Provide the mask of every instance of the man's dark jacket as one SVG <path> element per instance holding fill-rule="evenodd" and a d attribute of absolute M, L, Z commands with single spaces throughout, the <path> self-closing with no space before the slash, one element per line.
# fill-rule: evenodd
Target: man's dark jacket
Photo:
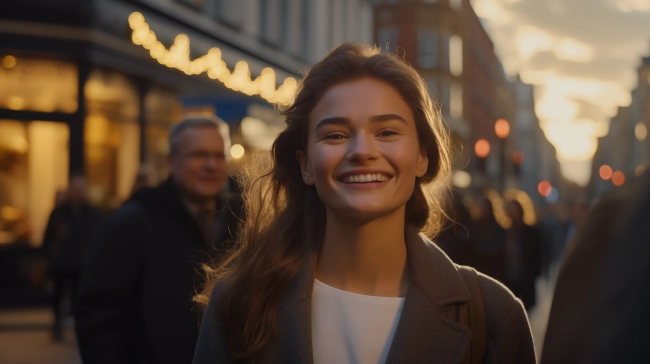
<path fill-rule="evenodd" d="M 192 361 L 199 330 L 200 315 L 191 298 L 201 287 L 201 264 L 215 257 L 226 241 L 233 241 L 241 210 L 241 201 L 236 197 L 218 198 L 217 217 L 220 233 L 215 244 L 208 243 L 198 224 L 183 201 L 173 181 L 169 179 L 158 187 L 144 189 L 138 192 L 103 225 L 99 239 L 93 244 L 77 297 L 76 326 L 80 351 L 84 363 L 188 363 Z"/>

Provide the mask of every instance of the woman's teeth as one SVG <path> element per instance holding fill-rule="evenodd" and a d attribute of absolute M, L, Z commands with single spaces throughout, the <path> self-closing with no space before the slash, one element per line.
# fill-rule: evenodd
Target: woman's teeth
<path fill-rule="evenodd" d="M 362 174 L 358 175 L 353 175 L 345 177 L 343 180 L 344 183 L 356 183 L 377 182 L 381 182 L 386 181 L 390 178 L 388 176 L 381 174 Z"/>

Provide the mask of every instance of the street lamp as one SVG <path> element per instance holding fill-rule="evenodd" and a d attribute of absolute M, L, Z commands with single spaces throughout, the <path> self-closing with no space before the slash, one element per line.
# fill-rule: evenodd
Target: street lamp
<path fill-rule="evenodd" d="M 495 133 L 500 140 L 500 154 L 501 174 L 502 186 L 505 191 L 506 167 L 506 151 L 505 153 L 506 142 L 505 141 L 510 133 L 510 126 L 508 121 L 503 118 L 499 118 L 495 123 L 494 130 L 495 128 Z"/>
<path fill-rule="evenodd" d="M 489 155 L 490 151 L 490 146 L 489 142 L 485 139 L 479 139 L 475 144 L 475 154 L 480 158 L 485 158 Z"/>
<path fill-rule="evenodd" d="M 510 132 L 510 127 L 509 123 L 506 119 L 502 118 L 499 118 L 495 123 L 495 133 L 500 139 L 504 139 L 507 138 Z"/>

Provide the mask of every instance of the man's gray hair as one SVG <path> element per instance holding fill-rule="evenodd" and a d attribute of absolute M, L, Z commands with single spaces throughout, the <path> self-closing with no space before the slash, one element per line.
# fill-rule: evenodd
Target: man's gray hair
<path fill-rule="evenodd" d="M 177 155 L 179 151 L 180 138 L 184 130 L 188 128 L 201 127 L 209 127 L 216 128 L 219 132 L 223 139 L 224 145 L 224 153 L 227 161 L 230 161 L 230 153 L 231 143 L 228 124 L 221 119 L 215 116 L 195 115 L 197 116 L 187 116 L 181 121 L 170 128 L 169 139 L 169 149 L 171 155 Z"/>

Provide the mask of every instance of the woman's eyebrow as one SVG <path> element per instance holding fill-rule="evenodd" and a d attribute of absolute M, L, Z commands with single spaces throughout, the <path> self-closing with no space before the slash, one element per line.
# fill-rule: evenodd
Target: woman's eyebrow
<path fill-rule="evenodd" d="M 383 122 L 391 120 L 398 120 L 402 122 L 407 125 L 408 125 L 407 121 L 404 118 L 399 115 L 395 114 L 383 114 L 381 115 L 377 115 L 370 117 L 370 121 L 373 122 Z"/>
<path fill-rule="evenodd" d="M 317 131 L 321 128 L 328 125 L 349 125 L 351 121 L 347 118 L 343 117 L 326 117 L 328 118 L 321 119 L 317 124 L 315 128 L 316 132 Z"/>
<path fill-rule="evenodd" d="M 328 117 L 320 120 L 317 124 L 315 128 L 316 131 L 323 127 L 327 125 L 350 125 L 350 119 L 343 117 Z M 408 125 L 407 121 L 399 115 L 395 114 L 383 114 L 381 115 L 375 115 L 370 117 L 369 119 L 371 123 L 377 123 L 384 122 L 392 120 L 397 120 L 402 122 L 407 125 Z"/>

